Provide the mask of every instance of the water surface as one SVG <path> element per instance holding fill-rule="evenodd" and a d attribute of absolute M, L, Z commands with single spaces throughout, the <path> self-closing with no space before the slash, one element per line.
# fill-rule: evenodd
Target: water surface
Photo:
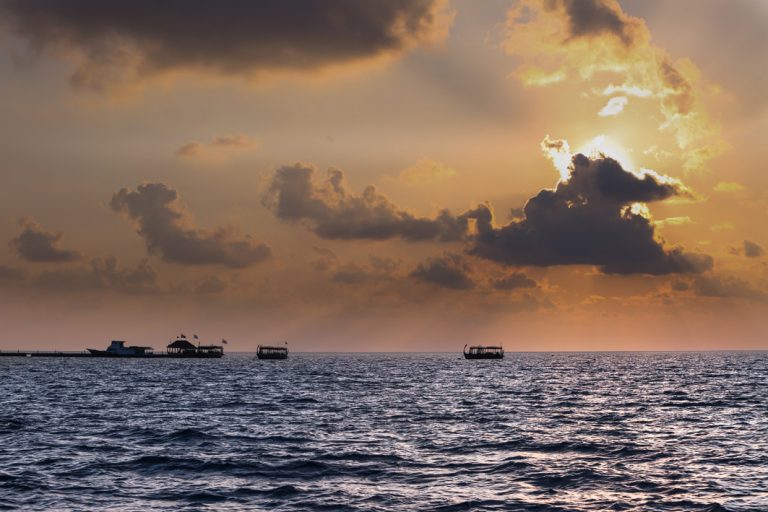
<path fill-rule="evenodd" d="M 220 360 L 0 359 L 0 510 L 351 510 L 710 511 L 768 511 L 768 353 L 634 353 L 510 354 L 502 361 L 464 361 L 459 354 L 293 354 L 288 361 L 253 361 L 250 356 L 229 355 Z"/>

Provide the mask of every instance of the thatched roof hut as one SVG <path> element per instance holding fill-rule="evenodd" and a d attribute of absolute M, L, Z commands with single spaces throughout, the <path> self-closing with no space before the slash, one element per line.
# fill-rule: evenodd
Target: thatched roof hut
<path fill-rule="evenodd" d="M 197 347 L 186 339 L 177 339 L 168 345 L 167 348 L 168 353 L 173 353 L 191 351 L 196 351 Z"/>

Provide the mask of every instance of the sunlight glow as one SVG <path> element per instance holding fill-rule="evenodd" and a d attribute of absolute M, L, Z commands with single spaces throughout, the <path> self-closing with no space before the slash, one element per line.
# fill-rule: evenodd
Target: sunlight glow
<path fill-rule="evenodd" d="M 601 134 L 594 138 L 584 145 L 579 148 L 575 153 L 582 153 L 591 158 L 598 158 L 601 154 L 612 158 L 620 163 L 625 170 L 634 171 L 635 167 L 628 152 L 619 144 L 606 135 Z"/>
<path fill-rule="evenodd" d="M 567 140 L 553 140 L 547 135 L 541 143 L 541 148 L 553 164 L 560 174 L 561 181 L 567 181 L 570 175 L 570 169 L 572 154 Z"/>

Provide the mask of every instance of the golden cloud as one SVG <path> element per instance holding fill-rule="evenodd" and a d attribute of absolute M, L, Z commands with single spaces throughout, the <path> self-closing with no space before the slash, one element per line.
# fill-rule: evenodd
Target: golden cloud
<path fill-rule="evenodd" d="M 673 60 L 666 51 L 652 44 L 649 30 L 644 21 L 626 14 L 615 0 L 523 0 L 508 12 L 505 48 L 508 53 L 522 59 L 515 75 L 527 85 L 540 86 L 569 79 L 578 82 L 590 82 L 592 93 L 604 96 L 623 95 L 611 99 L 599 115 L 614 115 L 620 112 L 630 97 L 657 99 L 662 121 L 659 130 L 673 132 L 685 169 L 697 169 L 725 149 L 725 143 L 719 138 L 719 127 L 710 120 L 702 100 L 705 86 L 695 65 L 688 59 Z"/>

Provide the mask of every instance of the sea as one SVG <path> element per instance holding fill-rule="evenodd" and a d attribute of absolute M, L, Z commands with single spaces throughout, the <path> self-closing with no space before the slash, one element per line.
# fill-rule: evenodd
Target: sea
<path fill-rule="evenodd" d="M 258 361 L 250 354 L 229 354 L 218 360 L 183 360 L 0 358 L 0 510 L 47 511 L 220 511 L 259 510 L 398 511 L 768 511 L 768 352 L 646 353 L 507 353 L 503 361 L 466 361 L 460 353 L 292 353 L 287 361 Z"/>

